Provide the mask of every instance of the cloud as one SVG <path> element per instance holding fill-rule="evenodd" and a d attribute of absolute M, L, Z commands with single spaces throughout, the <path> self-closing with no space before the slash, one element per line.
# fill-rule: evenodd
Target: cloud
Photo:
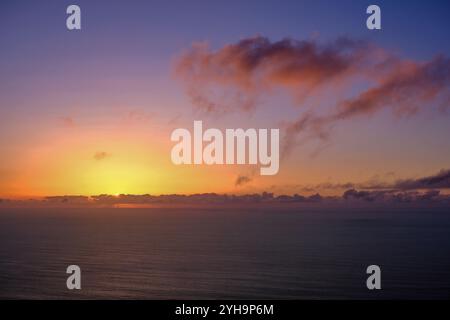
<path fill-rule="evenodd" d="M 311 196 L 293 195 L 281 195 L 275 196 L 271 193 L 266 192 L 240 195 L 208 193 L 187 195 L 179 194 L 156 195 L 142 194 L 144 195 L 124 194 L 117 196 L 104 194 L 93 196 L 54 196 L 41 199 L 15 200 L 7 199 L 0 203 L 0 207 L 71 207 L 106 207 L 127 206 L 131 207 L 176 206 L 184 207 L 191 206 L 219 206 L 224 209 L 227 205 L 243 207 L 248 206 L 261 206 L 265 208 L 295 208 L 303 206 L 311 206 L 336 209 L 341 207 L 347 209 L 350 205 L 369 204 L 372 209 L 374 205 L 388 205 L 390 209 L 395 209 L 394 204 L 406 204 L 414 207 L 423 205 L 427 210 L 435 206 L 447 209 L 450 202 L 450 195 L 441 194 L 438 190 L 431 190 L 426 192 L 408 191 L 359 191 L 355 189 L 351 189 L 344 192 L 342 197 L 324 197 L 317 193 Z"/>
<path fill-rule="evenodd" d="M 404 179 L 400 179 L 393 182 L 388 182 L 377 179 L 375 179 L 363 183 L 353 184 L 351 188 L 356 188 L 366 190 L 374 190 L 397 191 L 420 190 L 426 190 L 428 189 L 432 191 L 436 189 L 450 189 L 450 169 L 442 169 L 437 173 L 433 175 L 418 178 Z"/>
<path fill-rule="evenodd" d="M 94 159 L 99 161 L 111 156 L 112 155 L 106 152 L 102 151 L 100 152 L 96 152 L 94 155 Z"/>
<path fill-rule="evenodd" d="M 248 176 L 243 175 L 239 175 L 236 180 L 235 182 L 235 186 L 241 186 L 248 183 L 252 181 L 252 178 Z"/>
<path fill-rule="evenodd" d="M 89 201 L 89 197 L 85 196 L 47 196 L 49 197 L 45 197 L 45 199 L 47 202 L 54 203 L 70 203 L 75 204 L 73 203 L 80 204 L 87 204 Z"/>
<path fill-rule="evenodd" d="M 450 189 L 450 169 L 446 170 L 442 170 L 438 173 L 434 175 L 424 177 L 416 179 L 399 180 L 395 183 L 393 187 L 397 189 L 405 190 L 418 189 Z"/>
<path fill-rule="evenodd" d="M 346 191 L 345 191 L 342 197 L 347 200 L 352 199 L 356 199 L 360 200 L 369 201 L 371 202 L 377 200 L 383 200 L 386 194 L 386 192 L 380 191 L 358 191 L 354 189 L 350 189 Z"/>
<path fill-rule="evenodd" d="M 428 61 L 416 61 L 398 57 L 397 55 L 371 43 L 347 38 L 339 38 L 328 43 L 320 43 L 316 40 L 299 41 L 290 38 L 272 42 L 266 37 L 259 36 L 245 39 L 233 44 L 226 45 L 215 51 L 209 48 L 207 44 L 195 44 L 178 59 L 175 68 L 175 75 L 183 80 L 192 103 L 200 109 L 207 112 L 248 111 L 254 109 L 261 96 L 280 89 L 285 90 L 293 99 L 295 105 L 307 106 L 307 98 L 336 97 L 335 101 L 320 110 L 314 106 L 301 111 L 296 120 L 287 119 L 282 142 L 282 155 L 287 155 L 298 142 L 299 134 L 305 138 L 326 141 L 330 138 L 330 129 L 338 123 L 351 118 L 366 117 L 376 113 L 385 108 L 390 108 L 396 116 L 416 114 L 421 108 L 436 106 L 440 109 L 446 109 L 450 104 L 450 60 L 441 54 Z"/>
<path fill-rule="evenodd" d="M 71 128 L 75 127 L 75 122 L 73 118 L 71 117 L 61 117 L 60 119 L 62 123 L 65 127 Z"/>
<path fill-rule="evenodd" d="M 365 42 L 342 38 L 328 44 L 322 45 L 314 41 L 298 41 L 291 39 L 284 39 L 280 41 L 272 42 L 267 38 L 259 36 L 242 40 L 234 44 L 227 45 L 217 51 L 213 51 L 205 44 L 196 44 L 178 59 L 175 70 L 176 75 L 187 83 L 187 91 L 195 105 L 207 112 L 218 111 L 227 111 L 234 108 L 242 110 L 250 110 L 254 108 L 258 97 L 261 93 L 276 87 L 286 87 L 294 97 L 300 101 L 313 90 L 330 83 L 337 83 L 356 71 L 358 67 L 369 55 L 371 46 Z"/>
<path fill-rule="evenodd" d="M 372 184 L 370 189 L 364 189 L 370 185 L 351 183 L 323 183 L 315 186 L 305 187 L 303 191 L 316 193 L 308 196 L 296 194 L 291 195 L 281 194 L 276 196 L 272 193 L 266 192 L 240 195 L 208 193 L 185 195 L 187 194 L 171 194 L 155 195 L 145 194 L 137 195 L 131 194 L 111 195 L 105 194 L 90 196 L 77 195 L 51 196 L 42 199 L 16 200 L 6 199 L 0 200 L 0 206 L 91 206 L 142 205 L 146 206 L 161 205 L 171 206 L 176 205 L 182 206 L 191 205 L 259 205 L 276 207 L 307 204 L 314 205 L 322 205 L 328 208 L 338 208 L 342 206 L 362 204 L 367 203 L 371 205 L 377 204 L 386 205 L 400 204 L 423 205 L 428 209 L 432 205 L 441 206 L 446 209 L 450 203 L 450 194 L 442 194 L 440 189 L 450 189 L 450 170 L 442 170 L 436 174 L 416 179 L 399 180 L 390 184 Z M 324 189 L 345 189 L 341 196 L 322 196 L 317 192 Z M 245 175 L 239 175 L 236 181 L 244 184 L 252 179 Z"/>
<path fill-rule="evenodd" d="M 441 56 L 439 56 L 428 62 L 424 63 L 399 61 L 390 73 L 383 79 L 379 85 L 372 87 L 358 95 L 356 98 L 343 101 L 339 106 L 339 110 L 334 116 L 335 119 L 339 119 L 348 118 L 360 115 L 372 114 L 384 107 L 391 106 L 396 114 L 401 115 L 415 113 L 421 106 L 425 106 L 429 103 L 437 100 L 442 93 L 442 102 L 444 106 L 450 105 L 450 60 Z"/>
<path fill-rule="evenodd" d="M 388 191 L 358 191 L 354 189 L 351 189 L 344 192 L 342 198 L 348 201 L 361 201 L 366 202 L 389 203 L 413 203 L 417 204 L 424 203 L 422 204 L 437 203 L 443 203 L 448 205 L 450 199 L 450 195 L 441 195 L 439 190 L 430 190 L 425 192 L 407 191 L 396 191 L 392 190 Z"/>
<path fill-rule="evenodd" d="M 304 133 L 306 139 L 317 139 L 323 142 L 328 141 L 330 133 L 331 118 L 324 117 L 318 116 L 310 112 L 308 112 L 300 116 L 301 117 L 296 120 L 288 123 L 285 128 L 285 133 L 282 138 L 281 145 L 281 157 L 284 158 L 291 152 L 296 145 L 298 145 L 297 138 L 300 133 Z"/>
<path fill-rule="evenodd" d="M 294 189 L 309 193 L 314 192 L 321 192 L 325 190 L 347 190 L 348 194 L 344 193 L 343 197 L 364 198 L 367 200 L 381 195 L 387 192 L 394 192 L 418 190 L 429 190 L 429 192 L 439 191 L 439 189 L 450 189 L 450 169 L 442 169 L 436 174 L 424 177 L 413 179 L 402 179 L 391 182 L 384 181 L 377 176 L 365 182 L 359 183 L 354 183 L 350 182 L 344 183 L 323 183 L 312 185 L 301 185 L 293 186 Z M 394 173 L 390 172 L 384 176 L 389 177 L 394 176 Z M 356 189 L 363 190 L 356 193 Z"/>
<path fill-rule="evenodd" d="M 395 62 L 389 60 L 390 70 L 386 75 L 384 70 L 373 72 L 378 78 L 378 85 L 372 86 L 360 93 L 354 98 L 340 101 L 327 114 L 317 114 L 309 112 L 303 114 L 296 120 L 288 124 L 282 142 L 282 155 L 287 155 L 296 144 L 296 138 L 299 134 L 322 141 L 327 141 L 330 136 L 330 130 L 337 123 L 347 119 L 372 115 L 384 108 L 391 108 L 396 116 L 414 115 L 422 108 L 428 108 L 435 104 L 442 110 L 450 107 L 450 59 L 439 56 L 428 62 L 423 63 L 393 59 Z"/>

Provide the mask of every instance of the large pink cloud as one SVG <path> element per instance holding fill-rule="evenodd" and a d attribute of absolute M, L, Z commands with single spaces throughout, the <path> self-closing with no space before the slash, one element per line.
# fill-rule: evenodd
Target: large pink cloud
<path fill-rule="evenodd" d="M 326 45 L 320 45 L 312 41 L 297 41 L 289 39 L 273 42 L 263 37 L 256 37 L 242 40 L 235 44 L 227 45 L 217 51 L 213 51 L 205 44 L 197 44 L 181 56 L 176 65 L 176 75 L 185 81 L 188 92 L 194 104 L 207 111 L 219 111 L 234 108 L 247 110 L 255 107 L 255 101 L 259 94 L 275 87 L 285 87 L 297 98 L 328 83 L 342 81 L 347 77 L 357 72 L 358 68 L 371 55 L 371 47 L 368 43 L 342 38 Z M 224 101 L 225 95 L 230 100 Z"/>
<path fill-rule="evenodd" d="M 346 119 L 371 115 L 384 108 L 390 108 L 397 115 L 414 114 L 422 108 L 433 106 L 447 108 L 450 103 L 450 60 L 443 56 L 438 56 L 428 61 L 417 61 L 401 58 L 390 52 L 370 43 L 344 38 L 323 44 L 313 40 L 299 41 L 288 39 L 273 42 L 266 38 L 260 36 L 241 40 L 234 44 L 230 44 L 214 51 L 204 44 L 195 45 L 180 57 L 176 65 L 176 75 L 183 80 L 194 105 L 207 112 L 247 111 L 256 108 L 259 97 L 278 89 L 285 90 L 297 105 L 302 106 L 306 97 L 339 97 L 324 110 L 301 110 L 297 119 L 286 119 L 282 151 L 285 155 L 296 143 L 297 136 L 301 133 L 326 140 L 331 126 Z M 349 88 L 354 91 L 350 97 L 335 92 Z"/>

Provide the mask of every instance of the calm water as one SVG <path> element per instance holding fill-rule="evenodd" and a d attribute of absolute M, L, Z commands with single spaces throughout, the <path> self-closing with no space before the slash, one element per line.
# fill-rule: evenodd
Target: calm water
<path fill-rule="evenodd" d="M 390 212 L 359 210 L 339 212 L 331 210 L 320 211 L 304 210 L 299 211 L 182 209 L 0 209 L 0 298 L 54 299 L 60 298 L 215 299 L 236 298 L 241 299 L 404 298 L 450 298 L 450 213 L 442 210 L 427 211 L 423 210 Z M 382 291 L 367 291 L 365 268 L 372 263 L 382 267 Z M 82 268 L 82 291 L 68 291 L 66 287 L 66 266 L 76 264 Z"/>

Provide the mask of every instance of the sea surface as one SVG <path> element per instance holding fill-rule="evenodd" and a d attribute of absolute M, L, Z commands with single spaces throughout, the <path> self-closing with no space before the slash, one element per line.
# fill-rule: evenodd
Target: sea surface
<path fill-rule="evenodd" d="M 0 298 L 7 299 L 434 299 L 450 299 L 450 211 L 442 209 L 399 210 L 377 209 L 316 210 L 310 209 L 285 210 L 265 209 L 167 209 L 145 208 L 10 209 L 0 208 Z M 373 264 L 381 266 L 381 290 L 367 290 L 366 285 L 366 267 Z M 73 264 L 81 266 L 81 290 L 66 289 L 66 267 Z"/>

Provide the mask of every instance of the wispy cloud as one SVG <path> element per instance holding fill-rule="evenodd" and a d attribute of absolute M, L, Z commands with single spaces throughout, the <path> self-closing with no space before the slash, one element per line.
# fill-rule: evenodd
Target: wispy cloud
<path fill-rule="evenodd" d="M 415 189 L 450 189 L 450 169 L 442 170 L 438 173 L 434 175 L 424 177 L 416 179 L 399 180 L 392 186 L 396 189 L 408 190 Z"/>
<path fill-rule="evenodd" d="M 73 118 L 68 116 L 66 117 L 61 117 L 60 119 L 62 123 L 65 127 L 71 128 L 75 127 L 75 122 Z"/>
<path fill-rule="evenodd" d="M 431 190 L 429 191 L 444 189 L 450 189 L 450 169 L 441 169 L 438 173 L 428 176 L 418 178 L 404 179 L 400 179 L 387 181 L 377 176 L 365 182 L 359 183 L 350 182 L 344 183 L 333 183 L 329 182 L 302 186 L 300 185 L 291 187 L 302 192 L 319 192 L 332 190 L 333 191 L 357 189 L 364 190 L 357 194 L 360 196 L 364 196 L 366 192 L 372 196 L 376 194 L 375 192 L 385 192 L 387 191 L 392 192 L 416 190 Z M 385 177 L 391 177 L 395 175 L 390 171 Z"/>

